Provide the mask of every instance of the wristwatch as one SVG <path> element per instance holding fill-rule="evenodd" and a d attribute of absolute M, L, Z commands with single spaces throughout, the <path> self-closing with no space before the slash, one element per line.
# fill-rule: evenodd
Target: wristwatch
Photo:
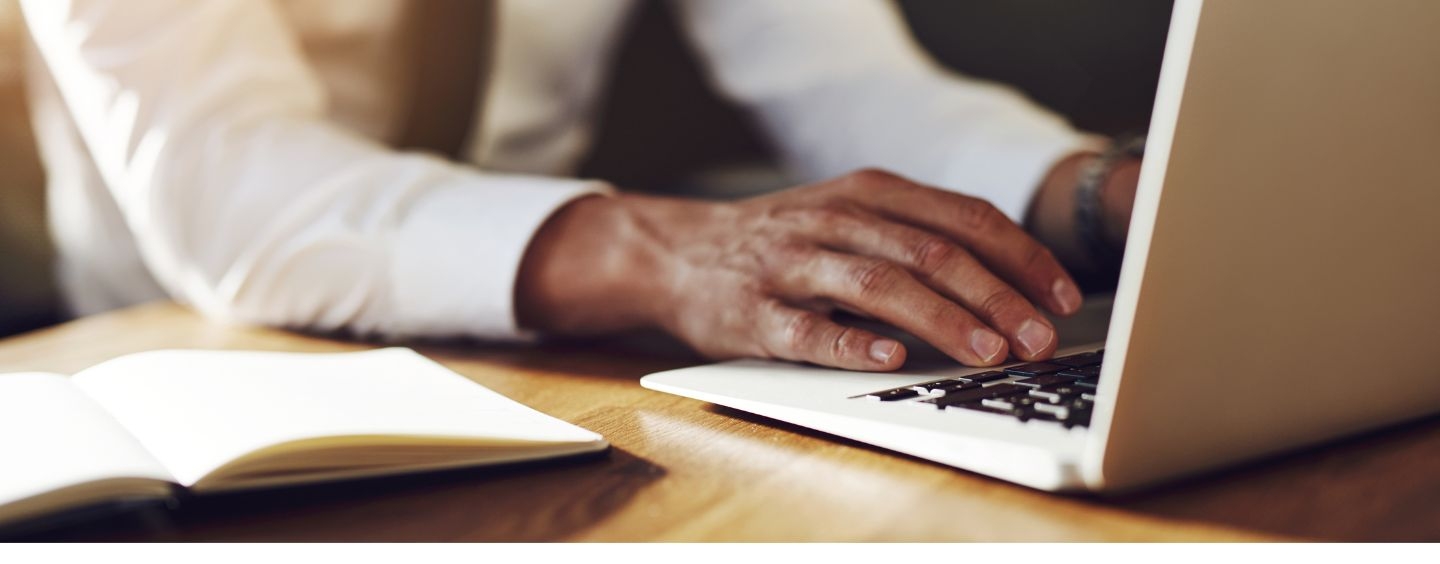
<path fill-rule="evenodd" d="M 1080 172 L 1075 192 L 1075 225 L 1078 238 L 1089 257 L 1096 278 L 1112 281 L 1118 277 L 1118 269 L 1125 246 L 1112 244 L 1105 236 L 1105 222 L 1102 192 L 1115 165 L 1123 159 L 1143 157 L 1145 142 L 1144 135 L 1125 135 L 1117 138 L 1099 157 L 1085 164 Z"/>

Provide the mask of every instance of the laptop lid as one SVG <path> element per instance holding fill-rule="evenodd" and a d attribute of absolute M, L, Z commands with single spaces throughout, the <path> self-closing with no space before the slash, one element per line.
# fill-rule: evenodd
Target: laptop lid
<path fill-rule="evenodd" d="M 1082 473 L 1091 489 L 1129 488 L 1440 412 L 1440 369 L 1431 358 L 1440 302 L 1440 96 L 1440 4 L 1419 0 L 1207 0 L 1180 0 L 1175 9 L 1131 231 L 1107 343 L 1107 361 Z"/>

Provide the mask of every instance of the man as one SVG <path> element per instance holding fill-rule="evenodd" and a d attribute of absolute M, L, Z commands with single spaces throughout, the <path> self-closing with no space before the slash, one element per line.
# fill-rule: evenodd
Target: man
<path fill-rule="evenodd" d="M 832 321 L 827 314 L 840 307 L 896 325 L 971 366 L 1049 356 L 1057 337 L 1040 309 L 1065 316 L 1081 306 L 1078 287 L 1040 238 L 1068 264 L 1084 266 L 1095 254 L 1075 242 L 1080 171 L 1095 161 L 1096 143 L 1012 91 L 945 73 L 920 52 L 891 4 L 864 0 L 682 0 L 673 4 L 721 89 L 757 115 L 802 187 L 737 203 L 710 203 L 628 195 L 603 182 L 564 179 L 585 150 L 595 96 L 632 1 L 512 0 L 499 5 L 494 35 L 475 25 L 494 50 L 486 91 L 468 99 L 478 125 L 455 162 L 407 150 L 412 124 L 435 108 L 427 100 L 453 90 L 415 86 L 446 53 L 471 53 L 473 47 L 426 48 L 473 35 L 426 26 L 480 19 L 432 12 L 454 2 L 189 0 L 34 0 L 23 5 L 43 66 L 35 102 L 67 292 L 80 314 L 169 295 L 211 315 L 251 322 L 399 338 L 417 336 L 523 337 L 528 334 L 592 334 L 646 327 L 663 328 L 710 357 L 760 356 L 867 370 L 895 370 L 906 358 L 900 343 Z M 1096 225 L 1085 231 L 1112 245 L 1123 239 L 1134 182 L 1134 162 L 1103 171 Z"/>

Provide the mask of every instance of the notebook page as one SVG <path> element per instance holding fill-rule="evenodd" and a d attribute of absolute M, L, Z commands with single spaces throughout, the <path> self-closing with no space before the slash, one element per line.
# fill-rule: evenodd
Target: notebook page
<path fill-rule="evenodd" d="M 291 441 L 327 437 L 363 435 L 435 436 L 565 443 L 588 443 L 602 440 L 600 436 L 533 410 L 485 388 L 408 349 L 396 348 L 354 353 L 326 354 L 180 350 L 147 352 L 111 360 L 74 376 L 75 383 L 105 408 L 162 461 L 181 485 L 190 486 L 218 467 L 249 452 Z"/>
<path fill-rule="evenodd" d="M 0 461 L 0 506 L 65 487 L 112 478 L 145 478 L 168 482 L 172 480 L 166 469 L 109 415 L 63 376 L 39 373 L 0 374 Z"/>

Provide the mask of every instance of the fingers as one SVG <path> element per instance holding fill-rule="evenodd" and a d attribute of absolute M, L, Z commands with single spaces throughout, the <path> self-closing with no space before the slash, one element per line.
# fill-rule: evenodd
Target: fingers
<path fill-rule="evenodd" d="M 1049 250 L 986 201 L 916 184 L 895 175 L 877 171 L 865 171 L 846 178 L 850 180 L 840 188 L 851 201 L 874 212 L 951 238 L 970 251 L 994 272 L 1007 281 L 1032 301 L 1059 315 L 1069 315 L 1078 311 L 1082 300 L 1078 286 Z"/>
<path fill-rule="evenodd" d="M 818 242 L 830 248 L 890 261 L 905 267 L 914 277 L 942 295 L 958 303 L 1006 337 L 1012 354 L 1024 360 L 1037 360 L 1050 357 L 1057 345 L 1056 333 L 1051 323 L 1022 295 L 992 273 L 972 255 L 946 238 L 920 229 L 888 221 L 859 212 L 831 220 L 831 225 L 817 227 L 807 234 Z"/>
<path fill-rule="evenodd" d="M 889 371 L 901 368 L 907 353 L 900 343 L 863 330 L 838 324 L 822 314 L 790 307 L 772 299 L 760 308 L 759 321 L 762 344 L 770 356 L 783 359 L 808 362 L 850 370 L 865 371 Z"/>
<path fill-rule="evenodd" d="M 973 366 L 992 366 L 1006 357 L 1008 345 L 1006 340 L 958 304 L 940 295 L 917 280 L 903 268 L 890 261 L 817 249 L 783 273 L 776 282 L 777 290 L 789 299 L 803 299 L 817 296 L 830 299 L 911 333 L 963 363 Z"/>

